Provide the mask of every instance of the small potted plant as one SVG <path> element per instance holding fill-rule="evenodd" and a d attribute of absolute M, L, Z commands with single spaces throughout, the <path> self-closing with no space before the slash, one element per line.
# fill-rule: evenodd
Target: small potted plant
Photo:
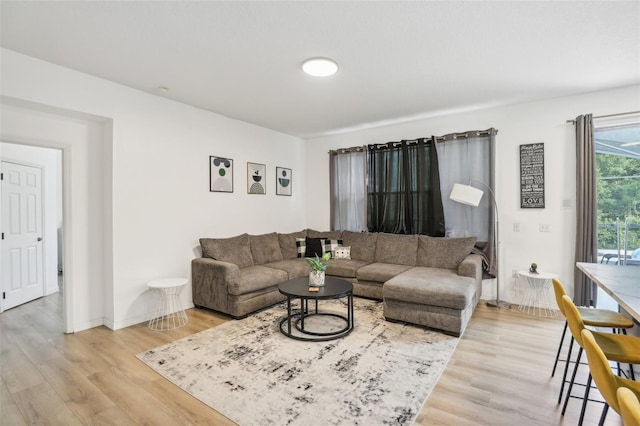
<path fill-rule="evenodd" d="M 311 269 L 309 276 L 309 285 L 313 287 L 317 287 L 325 285 L 325 272 L 328 266 L 327 261 L 331 258 L 331 254 L 332 253 L 328 252 L 323 254 L 321 258 L 317 256 L 317 254 L 315 258 L 305 258 Z"/>
<path fill-rule="evenodd" d="M 533 262 L 535 263 L 531 263 L 530 267 L 529 272 L 533 274 L 537 274 L 537 263 Z"/>

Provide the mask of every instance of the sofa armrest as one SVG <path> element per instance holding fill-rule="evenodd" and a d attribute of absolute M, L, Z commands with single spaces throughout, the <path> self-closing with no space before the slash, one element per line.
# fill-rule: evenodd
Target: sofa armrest
<path fill-rule="evenodd" d="M 228 312 L 228 289 L 230 284 L 235 283 L 239 280 L 240 271 L 237 265 L 230 263 L 207 258 L 197 258 L 192 260 L 191 264 L 192 268 L 192 287 L 193 301 L 195 306 L 202 306 L 223 312 Z"/>
<path fill-rule="evenodd" d="M 458 275 L 470 277 L 475 279 L 482 278 L 482 257 L 478 255 L 472 254 L 466 257 L 460 264 L 458 268 Z"/>
<path fill-rule="evenodd" d="M 474 279 L 476 288 L 476 305 L 480 299 L 482 295 L 482 280 L 483 276 L 482 259 L 480 255 L 471 254 L 466 257 L 461 263 L 458 268 L 458 275 L 470 277 Z"/>

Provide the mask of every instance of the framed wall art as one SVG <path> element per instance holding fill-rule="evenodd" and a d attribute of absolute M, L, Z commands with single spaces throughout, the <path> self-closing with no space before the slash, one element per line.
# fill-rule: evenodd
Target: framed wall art
<path fill-rule="evenodd" d="M 521 208 L 545 208 L 545 190 L 544 155 L 544 143 L 533 143 L 529 144 L 520 145 L 520 167 L 521 199 Z"/>
<path fill-rule="evenodd" d="M 210 156 L 209 162 L 210 168 L 210 192 L 226 192 L 233 193 L 233 160 L 228 158 L 214 156 Z"/>
<path fill-rule="evenodd" d="M 262 164 L 247 162 L 247 192 L 250 194 L 266 194 L 266 165 Z"/>
<path fill-rule="evenodd" d="M 292 173 L 291 169 L 280 167 L 276 167 L 276 195 L 291 196 L 292 194 Z"/>

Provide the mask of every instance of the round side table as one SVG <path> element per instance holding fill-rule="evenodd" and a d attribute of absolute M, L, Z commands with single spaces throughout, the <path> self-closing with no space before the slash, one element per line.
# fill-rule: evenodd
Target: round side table
<path fill-rule="evenodd" d="M 184 326 L 189 322 L 186 314 L 182 307 L 178 296 L 189 280 L 186 278 L 168 278 L 147 282 L 148 288 L 158 294 L 160 298 L 156 312 L 152 319 L 149 322 L 148 327 L 153 330 L 163 331 L 175 329 Z"/>
<path fill-rule="evenodd" d="M 557 274 L 546 272 L 532 273 L 527 270 L 518 271 L 519 280 L 525 282 L 526 284 L 521 302 L 517 309 L 526 314 L 543 317 L 556 317 L 558 312 L 549 299 L 549 290 L 552 286 L 552 279 L 557 278 Z"/>

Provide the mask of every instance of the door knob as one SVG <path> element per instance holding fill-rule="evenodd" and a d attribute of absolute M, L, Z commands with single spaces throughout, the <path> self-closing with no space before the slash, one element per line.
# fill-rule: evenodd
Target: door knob
<path fill-rule="evenodd" d="M 42 237 L 38 237 L 37 240 L 38 242 L 42 241 Z"/>

